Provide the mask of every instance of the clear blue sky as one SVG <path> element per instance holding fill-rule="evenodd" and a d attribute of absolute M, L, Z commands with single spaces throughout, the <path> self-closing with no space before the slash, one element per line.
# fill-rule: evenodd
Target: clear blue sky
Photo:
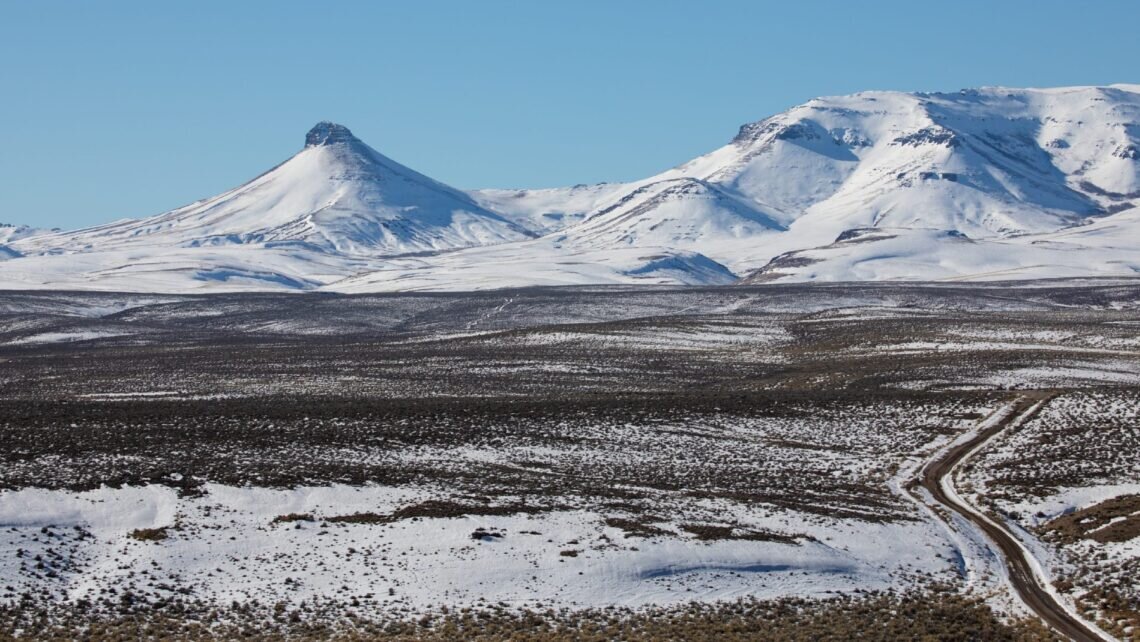
<path fill-rule="evenodd" d="M 458 187 L 538 187 L 643 177 L 715 148 L 731 138 L 740 124 L 762 118 L 814 97 L 869 89 L 948 90 L 981 85 L 1038 86 L 1140 82 L 1140 1 L 1075 2 L 1010 0 L 919 2 L 590 0 L 337 2 L 80 2 L 0 0 L 0 221 L 71 227 L 153 214 L 236 186 L 299 150 L 306 130 L 319 119 L 340 121 L 375 148 L 403 163 Z"/>

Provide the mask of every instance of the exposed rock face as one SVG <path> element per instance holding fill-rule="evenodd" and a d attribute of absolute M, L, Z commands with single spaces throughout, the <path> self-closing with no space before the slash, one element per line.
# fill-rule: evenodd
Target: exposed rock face
<path fill-rule="evenodd" d="M 330 145 L 357 141 L 349 129 L 345 126 L 327 121 L 323 121 L 318 123 L 307 133 L 306 137 L 305 146 L 308 147 Z"/>
<path fill-rule="evenodd" d="M 892 145 L 917 147 L 921 145 L 932 145 L 955 148 L 960 146 L 959 137 L 953 132 L 941 127 L 928 127 L 921 130 L 898 137 L 892 141 Z"/>

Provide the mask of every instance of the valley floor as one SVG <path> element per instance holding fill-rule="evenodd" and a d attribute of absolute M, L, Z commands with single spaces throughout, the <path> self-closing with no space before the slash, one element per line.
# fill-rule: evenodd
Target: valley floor
<path fill-rule="evenodd" d="M 914 486 L 924 464 L 1029 390 L 1049 391 L 1052 399 L 1032 419 L 1011 427 L 955 474 L 962 495 L 1016 532 L 1043 565 L 1064 603 L 1118 638 L 1140 637 L 1140 598 L 1130 580 L 1140 559 L 1135 525 L 1140 367 L 1140 283 L 1085 281 L 1004 285 L 831 285 L 698 288 L 557 288 L 464 294 L 159 296 L 33 292 L 0 294 L 0 638 L 99 635 L 228 638 L 247 629 L 271 636 L 370 638 L 384 633 L 412 638 L 681 636 L 844 639 L 855 629 L 872 638 L 1047 639 L 1050 635 L 1010 589 L 1003 559 L 980 533 Z"/>

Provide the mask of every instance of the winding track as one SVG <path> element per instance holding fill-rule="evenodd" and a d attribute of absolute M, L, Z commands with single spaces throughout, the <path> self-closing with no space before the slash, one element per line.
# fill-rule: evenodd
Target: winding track
<path fill-rule="evenodd" d="M 953 487 L 953 474 L 956 468 L 1003 430 L 1015 422 L 1028 420 L 1055 395 L 1051 393 L 1035 392 L 1025 394 L 1015 402 L 1011 411 L 967 441 L 942 452 L 922 470 L 919 481 L 938 503 L 959 514 L 979 528 L 994 545 L 1003 558 L 1012 585 L 1024 603 L 1054 630 L 1078 642 L 1096 642 L 1114 639 L 1068 611 L 1046 588 L 1039 580 L 1033 566 L 1042 567 L 1000 521 L 988 518 L 979 510 L 958 497 Z"/>

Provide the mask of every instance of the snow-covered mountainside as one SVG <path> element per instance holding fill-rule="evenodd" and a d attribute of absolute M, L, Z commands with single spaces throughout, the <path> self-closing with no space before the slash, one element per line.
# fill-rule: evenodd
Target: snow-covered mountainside
<path fill-rule="evenodd" d="M 594 185 L 577 185 L 567 188 L 527 189 L 490 189 L 474 190 L 469 193 L 480 205 L 498 213 L 533 231 L 545 233 L 556 231 L 581 221 L 615 196 L 626 192 L 629 186 L 619 183 L 603 183 Z"/>
<path fill-rule="evenodd" d="M 51 233 L 52 231 L 25 225 L 19 225 L 4 223 L 0 223 L 0 260 L 22 257 L 22 253 L 9 246 L 12 242 L 38 235 Z"/>
<path fill-rule="evenodd" d="M 636 242 L 664 227 L 674 232 L 671 242 L 655 237 L 652 242 L 698 251 L 743 272 L 785 252 L 829 244 L 847 230 L 879 227 L 932 229 L 959 232 L 973 238 L 999 238 L 1023 233 L 1048 232 L 1083 222 L 1087 217 L 1119 210 L 1140 196 L 1140 86 L 1038 90 L 986 89 L 947 94 L 868 92 L 849 96 L 817 99 L 773 117 L 742 127 L 734 141 L 716 151 L 631 186 L 566 235 L 614 245 Z M 613 231 L 601 239 L 594 231 L 604 227 Z"/>
<path fill-rule="evenodd" d="M 828 246 L 785 253 L 741 281 L 747 284 L 781 281 L 847 281 L 928 280 L 991 280 L 1140 275 L 1140 208 L 1135 208 L 1055 232 L 1023 235 L 1007 238 L 972 239 L 958 232 L 934 229 L 874 228 L 849 230 Z"/>
<path fill-rule="evenodd" d="M 334 283 L 325 289 L 349 293 L 415 291 L 461 291 L 536 286 L 623 284 L 673 285 L 727 285 L 737 281 L 737 276 L 723 265 L 701 254 L 668 248 L 638 247 L 579 251 L 561 246 L 555 237 L 545 237 L 531 241 L 468 249 L 434 256 L 393 258 L 381 269 Z"/>
<path fill-rule="evenodd" d="M 33 239 L 25 244 L 29 250 L 76 252 L 148 247 L 191 247 L 241 245 L 306 244 L 324 251 L 353 255 L 377 255 L 429 251 L 521 240 L 533 236 L 528 230 L 476 204 L 467 194 L 426 177 L 383 156 L 354 137 L 346 127 L 322 121 L 308 132 L 304 148 L 290 159 L 234 190 L 154 217 L 118 222 L 78 231 Z"/>
<path fill-rule="evenodd" d="M 495 247 L 493 262 L 479 249 L 463 250 L 443 261 L 427 260 L 416 266 L 412 282 L 406 266 L 352 279 L 352 288 L 398 289 L 406 285 L 444 289 L 491 286 L 485 273 L 525 265 L 535 266 L 533 283 L 548 283 L 551 271 L 570 273 L 556 261 L 580 267 L 582 256 L 603 264 L 615 252 L 647 247 L 687 251 L 717 262 L 751 280 L 982 279 L 1134 274 L 1130 252 L 1140 249 L 1140 236 L 1132 232 L 1126 211 L 1140 201 L 1140 85 L 1034 90 L 994 88 L 946 94 L 878 92 L 819 99 L 743 128 L 727 146 L 643 181 L 555 190 L 485 191 L 476 195 L 488 208 L 509 209 L 515 220 L 535 221 L 552 214 L 565 225 L 541 241 Z M 527 271 L 511 269 L 509 279 L 491 279 L 499 286 L 526 280 Z M 591 277 L 575 266 L 568 283 Z"/>
<path fill-rule="evenodd" d="M 0 244 L 7 244 L 16 241 L 34 236 L 57 232 L 60 230 L 48 230 L 29 226 L 6 223 L 0 223 Z"/>
<path fill-rule="evenodd" d="M 290 160 L 233 191 L 154 217 L 71 232 L 0 240 L 0 282 L 9 287 L 69 287 L 134 290 L 320 288 L 348 291 L 419 289 L 460 290 L 534 284 L 635 282 L 720 283 L 737 276 L 758 280 L 974 279 L 1133 274 L 1140 235 L 1140 85 L 1046 89 L 990 88 L 949 93 L 866 92 L 849 96 L 820 98 L 744 127 L 726 146 L 642 181 L 546 189 L 458 191 L 406 168 L 372 150 L 341 126 L 323 122 L 309 132 L 304 149 Z"/>

